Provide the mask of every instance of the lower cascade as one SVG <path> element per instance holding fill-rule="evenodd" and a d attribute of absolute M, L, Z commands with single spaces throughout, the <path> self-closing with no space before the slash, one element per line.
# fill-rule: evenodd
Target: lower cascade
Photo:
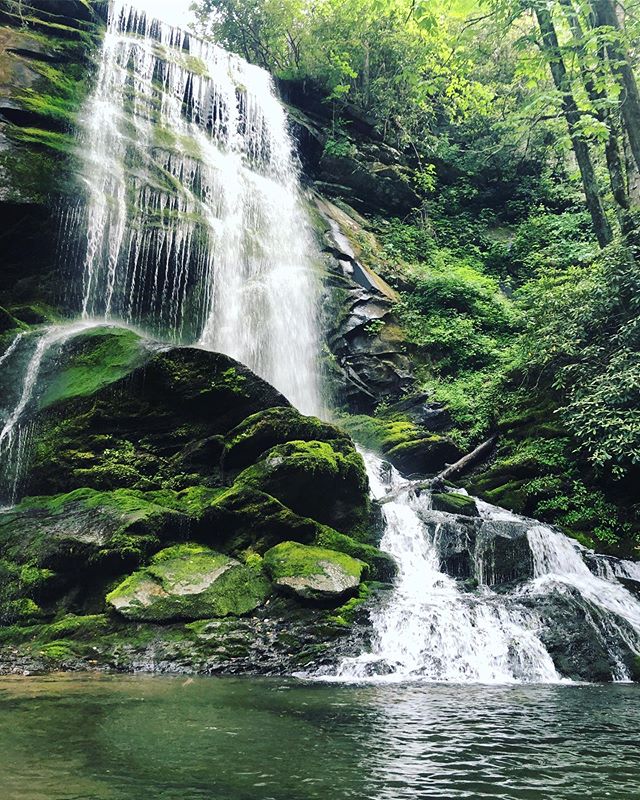
<path fill-rule="evenodd" d="M 562 679 L 545 644 L 545 628 L 554 627 L 557 619 L 538 611 L 559 597 L 570 601 L 584 619 L 590 635 L 602 643 L 614 681 L 630 680 L 630 661 L 640 653 L 640 602 L 619 580 L 639 580 L 638 564 L 594 555 L 556 530 L 477 500 L 480 516 L 476 521 L 433 509 L 431 493 L 417 482 L 402 478 L 396 470 L 371 453 L 363 452 L 373 496 L 383 504 L 384 532 L 380 546 L 395 558 L 399 570 L 391 595 L 372 613 L 373 638 L 371 651 L 343 659 L 332 679 L 352 681 L 400 681 L 418 679 L 431 681 L 497 683 L 527 682 L 552 683 Z M 502 584 L 503 580 L 525 574 L 530 565 L 530 579 L 498 592 L 490 584 Z M 463 557 L 469 555 L 470 535 L 476 539 L 469 570 L 461 569 Z M 502 539 L 502 549 L 494 542 Z"/>

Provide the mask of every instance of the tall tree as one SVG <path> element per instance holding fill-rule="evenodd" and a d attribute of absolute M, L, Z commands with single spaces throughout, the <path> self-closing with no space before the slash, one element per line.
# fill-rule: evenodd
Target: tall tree
<path fill-rule="evenodd" d="M 601 76 L 606 68 L 606 54 L 604 45 L 599 41 L 596 56 L 598 61 L 595 65 L 588 62 L 587 43 L 583 27 L 572 0 L 560 0 L 560 4 L 564 12 L 571 31 L 581 77 L 589 99 L 593 106 L 596 117 L 607 130 L 607 136 L 605 144 L 605 154 L 613 197 L 621 209 L 629 209 L 628 182 L 620 139 L 619 120 L 601 80 Z"/>
<path fill-rule="evenodd" d="M 555 86 L 560 94 L 563 113 L 567 123 L 572 144 L 580 172 L 588 210 L 591 216 L 596 237 L 602 248 L 612 241 L 613 233 L 605 212 L 589 147 L 580 131 L 581 113 L 572 91 L 571 80 L 565 64 L 552 17 L 548 7 L 544 0 L 537 0 L 532 4 L 542 37 L 542 44 L 550 69 Z"/>
<path fill-rule="evenodd" d="M 611 0 L 591 0 L 596 26 L 601 29 L 603 39 L 608 54 L 611 71 L 618 81 L 622 90 L 621 107 L 621 112 L 631 151 L 636 165 L 640 170 L 640 93 L 630 58 L 625 46 L 623 31 L 614 4 Z"/>

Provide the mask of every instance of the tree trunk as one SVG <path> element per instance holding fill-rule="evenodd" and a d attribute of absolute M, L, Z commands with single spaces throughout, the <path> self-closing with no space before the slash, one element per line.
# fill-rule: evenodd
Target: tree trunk
<path fill-rule="evenodd" d="M 561 95 L 563 111 L 568 127 L 574 151 L 581 175 L 587 206 L 591 216 L 597 240 L 602 248 L 611 242 L 613 237 L 612 230 L 605 214 L 588 145 L 579 135 L 580 111 L 571 90 L 570 80 L 561 53 L 551 14 L 542 0 L 533 5 L 542 36 L 543 46 L 548 58 L 554 84 Z"/>
<path fill-rule="evenodd" d="M 624 210 L 629 209 L 629 201 L 626 170 L 621 151 L 618 121 L 615 114 L 610 111 L 607 102 L 608 98 L 604 89 L 599 89 L 594 81 L 593 73 L 586 61 L 586 53 L 584 33 L 579 19 L 571 0 L 560 0 L 560 4 L 563 8 L 575 42 L 581 76 L 588 96 L 595 109 L 597 119 L 607 127 L 609 133 L 605 148 L 605 153 L 612 193 L 620 208 Z M 598 58 L 602 63 L 604 70 L 606 62 L 606 49 L 601 45 L 598 49 Z"/>
<path fill-rule="evenodd" d="M 611 72 L 618 81 L 622 89 L 621 112 L 631 151 L 636 165 L 640 170 L 640 93 L 631 63 L 619 36 L 606 44 Z M 612 0 L 592 0 L 591 4 L 595 18 L 596 27 L 608 27 L 620 35 L 621 27 Z"/>

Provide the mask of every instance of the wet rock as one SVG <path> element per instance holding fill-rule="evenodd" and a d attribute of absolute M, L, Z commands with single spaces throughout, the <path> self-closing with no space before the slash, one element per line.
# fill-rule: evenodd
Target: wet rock
<path fill-rule="evenodd" d="M 523 522 L 481 519 L 461 516 L 436 522 L 426 516 L 426 521 L 433 530 L 434 541 L 440 555 L 442 569 L 453 577 L 460 579 L 475 579 L 478 583 L 498 589 L 507 587 L 516 582 L 523 582 L 532 578 L 534 574 L 533 556 L 527 534 L 529 525 Z"/>
<path fill-rule="evenodd" d="M 452 577 L 463 580 L 476 579 L 475 564 L 475 547 L 477 532 L 477 524 L 472 519 L 464 520 L 453 520 L 436 523 L 432 523 L 434 540 L 440 557 L 441 569 Z"/>
<path fill-rule="evenodd" d="M 418 474 L 423 475 L 433 475 L 443 470 L 447 464 L 452 463 L 460 458 L 461 452 L 453 442 L 445 436 L 431 435 L 425 437 L 401 443 L 388 450 L 384 455 L 396 468 L 406 475 Z"/>
<path fill-rule="evenodd" d="M 264 558 L 265 568 L 276 586 L 283 592 L 296 595 L 304 600 L 334 604 L 355 593 L 366 570 L 366 566 L 363 562 L 341 553 L 324 548 L 307 546 L 292 542 L 284 542 L 268 551 Z"/>
<path fill-rule="evenodd" d="M 118 613 L 130 620 L 161 622 L 180 619 L 193 620 L 247 614 L 265 601 L 271 590 L 270 584 L 262 574 L 260 567 L 243 565 L 234 559 L 196 544 L 182 544 L 162 550 L 155 555 L 147 567 L 129 576 L 107 596 L 107 602 Z"/>
<path fill-rule="evenodd" d="M 558 585 L 557 590 L 522 599 L 525 604 L 536 610 L 542 621 L 539 636 L 550 654 L 559 673 L 573 680 L 595 682 L 608 682 L 617 677 L 621 677 L 621 666 L 631 678 L 637 680 L 640 676 L 636 656 L 624 639 L 632 642 L 636 636 L 624 619 L 616 618 L 614 625 L 609 614 L 583 598 L 577 589 L 564 585 Z"/>
<path fill-rule="evenodd" d="M 479 515 L 475 500 L 467 495 L 460 494 L 455 492 L 434 492 L 431 497 L 432 499 L 432 506 L 434 510 L 455 514 L 459 514 L 472 517 L 478 517 Z"/>
<path fill-rule="evenodd" d="M 480 583 L 492 586 L 497 586 L 530 579 L 534 574 L 533 555 L 527 534 L 530 523 L 496 520 L 483 520 L 478 531 L 475 550 L 475 559 L 477 566 L 477 578 Z"/>

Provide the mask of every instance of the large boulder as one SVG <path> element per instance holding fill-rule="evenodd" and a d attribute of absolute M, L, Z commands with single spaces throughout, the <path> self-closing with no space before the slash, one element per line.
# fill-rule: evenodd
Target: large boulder
<path fill-rule="evenodd" d="M 628 644 L 637 640 L 637 635 L 624 619 L 612 616 L 601 608 L 583 597 L 577 589 L 568 585 L 558 584 L 554 590 L 523 597 L 521 601 L 536 611 L 542 622 L 539 631 L 539 636 L 551 656 L 558 671 L 564 676 L 577 681 L 606 682 L 623 677 L 622 670 L 633 680 L 640 680 L 640 666 L 637 655 Z"/>
<path fill-rule="evenodd" d="M 362 561 L 326 548 L 306 546 L 293 542 L 283 542 L 267 552 L 264 558 L 264 566 L 277 588 L 286 593 L 293 594 L 305 600 L 325 603 L 336 604 L 356 592 L 367 567 Z"/>
<path fill-rule="evenodd" d="M 327 442 L 313 441 L 293 441 L 274 447 L 261 459 L 238 476 L 235 483 L 263 491 L 274 496 L 297 513 L 307 517 L 312 517 L 345 533 L 360 529 L 366 524 L 368 503 L 368 482 L 362 459 L 350 442 L 338 439 Z"/>
<path fill-rule="evenodd" d="M 243 469 L 256 461 L 265 453 L 273 447 L 293 440 L 302 441 L 317 441 L 348 440 L 348 436 L 337 428 L 314 417 L 301 415 L 296 409 L 289 407 L 274 407 L 252 414 L 227 434 L 223 456 L 224 469 L 228 472 Z"/>
<path fill-rule="evenodd" d="M 182 544 L 162 550 L 155 555 L 147 567 L 129 576 L 107 596 L 107 602 L 116 611 L 130 620 L 162 622 L 174 620 L 193 620 L 247 614 L 263 603 L 269 595 L 271 587 L 258 565 L 244 565 L 229 557 L 196 544 Z"/>
<path fill-rule="evenodd" d="M 66 492 L 86 486 L 106 490 L 123 487 L 139 489 L 181 488 L 198 483 L 221 485 L 220 462 L 225 435 L 249 415 L 273 406 L 290 406 L 286 398 L 236 360 L 224 355 L 187 347 L 158 350 L 130 331 L 111 327 L 98 327 L 65 337 L 64 330 L 42 364 L 38 384 L 44 388 L 39 399 L 40 412 L 37 416 L 33 458 L 24 484 L 24 493 L 43 494 Z"/>
<path fill-rule="evenodd" d="M 487 520 L 466 516 L 453 516 L 449 519 L 435 519 L 428 511 L 424 521 L 432 528 L 435 545 L 438 550 L 442 569 L 453 577 L 459 579 L 472 579 L 481 584 L 497 588 L 531 579 L 534 575 L 534 561 L 528 537 L 529 523 L 512 520 Z"/>

